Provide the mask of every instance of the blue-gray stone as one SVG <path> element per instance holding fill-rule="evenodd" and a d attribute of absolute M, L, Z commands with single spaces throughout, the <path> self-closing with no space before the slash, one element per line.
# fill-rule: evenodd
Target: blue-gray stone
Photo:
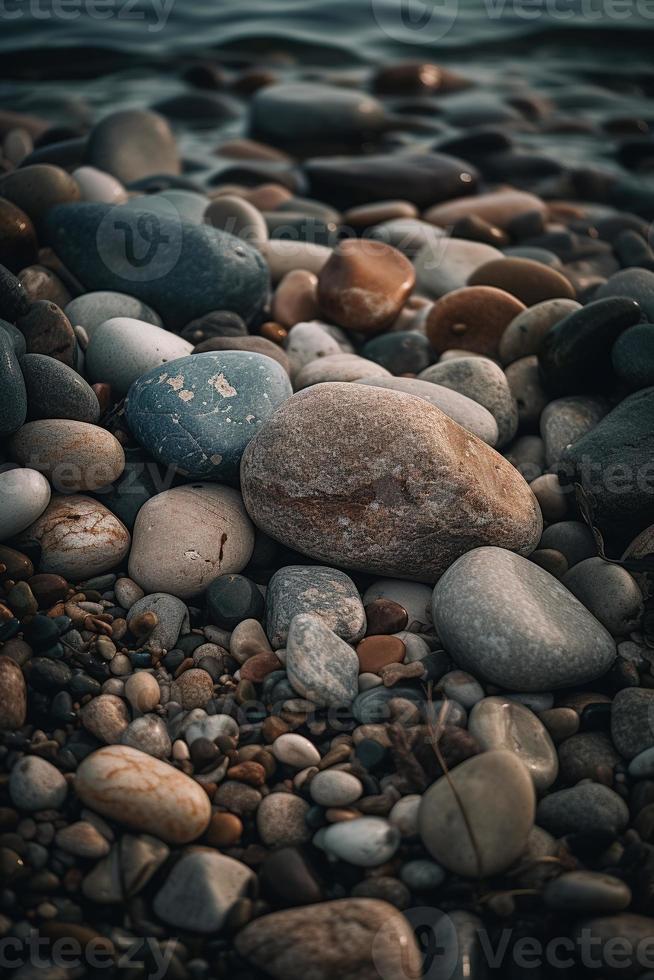
<path fill-rule="evenodd" d="M 146 373 L 131 386 L 125 405 L 128 424 L 135 438 L 159 463 L 175 467 L 180 473 L 193 479 L 208 479 L 237 483 L 240 460 L 245 448 L 264 422 L 293 392 L 288 375 L 278 363 L 265 355 L 241 351 L 206 352 L 177 359 Z"/>
<path fill-rule="evenodd" d="M 268 270 L 261 253 L 240 239 L 207 225 L 200 226 L 180 220 L 176 208 L 171 203 L 169 214 L 105 204 L 77 203 L 56 206 L 48 214 L 46 224 L 47 241 L 67 267 L 88 290 L 110 290 L 126 293 L 153 307 L 161 315 L 168 329 L 179 329 L 191 320 L 217 309 L 236 312 L 248 322 L 261 308 L 268 293 Z"/>
<path fill-rule="evenodd" d="M 362 356 L 379 364 L 396 375 L 408 373 L 417 374 L 426 369 L 435 360 L 435 356 L 425 335 L 415 330 L 407 330 L 388 333 L 375 337 L 364 344 L 360 352 Z"/>
<path fill-rule="evenodd" d="M 289 628 L 286 655 L 286 667 L 289 681 L 296 693 L 320 707 L 333 707 L 350 704 L 358 694 L 359 661 L 354 649 L 327 627 L 320 617 L 309 614 L 301 614 L 294 617 Z"/>
<path fill-rule="evenodd" d="M 0 319 L 0 331 L 4 331 L 8 335 L 12 342 L 15 354 L 19 359 L 23 357 L 26 352 L 26 341 L 22 332 L 15 326 L 7 321 Z"/>
<path fill-rule="evenodd" d="M 0 330 L 0 389 L 2 393 L 0 399 L 0 436 L 4 437 L 11 434 L 21 427 L 25 423 L 27 408 L 27 398 L 24 380 L 15 351 L 13 340 L 9 333 L 4 330 Z"/>
<path fill-rule="evenodd" d="M 654 320 L 654 272 L 644 268 L 632 268 L 621 270 L 613 275 L 600 287 L 595 295 L 596 299 L 607 297 L 627 297 L 637 302 L 649 320 Z"/>
<path fill-rule="evenodd" d="M 366 628 L 366 618 L 362 600 L 354 583 L 348 575 L 334 568 L 318 565 L 312 566 L 291 565 L 280 568 L 270 579 L 266 595 L 266 632 L 274 650 L 285 646 L 291 621 L 298 614 L 309 613 L 320 618 L 327 627 L 349 643 L 355 643 L 364 636 Z"/>
<path fill-rule="evenodd" d="M 126 317 L 153 324 L 157 326 L 163 326 L 162 321 L 158 314 L 134 296 L 112 291 L 89 292 L 75 298 L 64 307 L 64 312 L 70 322 L 74 326 L 82 326 L 90 337 L 95 328 L 108 319 L 119 317 Z"/>
<path fill-rule="evenodd" d="M 537 808 L 536 823 L 556 837 L 561 837 L 570 833 L 587 834 L 595 834 L 606 833 L 616 837 L 629 823 L 629 810 L 623 799 L 613 790 L 602 784 L 588 782 L 554 792 L 542 799 Z"/>
<path fill-rule="evenodd" d="M 100 408 L 96 394 L 85 380 L 69 366 L 48 355 L 36 353 L 29 353 L 22 358 L 21 365 L 26 385 L 28 404 L 27 420 L 58 418 L 69 419 L 96 424 L 100 416 Z"/>

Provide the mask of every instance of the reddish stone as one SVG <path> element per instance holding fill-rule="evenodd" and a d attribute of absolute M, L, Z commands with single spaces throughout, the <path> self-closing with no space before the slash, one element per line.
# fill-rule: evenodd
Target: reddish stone
<path fill-rule="evenodd" d="M 404 660 L 406 649 L 402 640 L 397 637 L 389 635 L 376 635 L 367 637 L 360 641 L 356 648 L 356 652 L 360 662 L 360 673 L 377 673 L 388 664 L 400 663 Z"/>
<path fill-rule="evenodd" d="M 437 355 L 453 348 L 467 350 L 493 358 L 497 357 L 500 339 L 509 323 L 526 308 L 514 295 L 500 289 L 487 286 L 472 286 L 453 291 L 435 302 L 428 315 L 426 322 L 426 334 L 433 349 Z"/>
<path fill-rule="evenodd" d="M 399 603 L 387 598 L 379 598 L 366 605 L 365 610 L 367 622 L 366 636 L 394 634 L 406 628 L 408 621 L 408 612 Z"/>
<path fill-rule="evenodd" d="M 240 669 L 240 675 L 241 679 L 250 681 L 253 683 L 261 683 L 269 673 L 282 668 L 280 660 L 272 653 L 261 653 L 249 658 Z"/>

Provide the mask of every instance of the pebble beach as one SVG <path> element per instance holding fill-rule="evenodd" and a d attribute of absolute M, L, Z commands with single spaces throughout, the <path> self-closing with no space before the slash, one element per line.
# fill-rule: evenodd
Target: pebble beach
<path fill-rule="evenodd" d="M 248 58 L 189 56 L 175 63 L 172 94 L 137 99 L 124 78 L 110 108 L 65 97 L 0 104 L 0 965 L 19 980 L 488 980 L 654 978 L 654 151 L 653 74 L 534 87 L 513 75 L 488 84 L 472 69 L 421 56 L 356 67 L 303 65 L 252 53 Z"/>

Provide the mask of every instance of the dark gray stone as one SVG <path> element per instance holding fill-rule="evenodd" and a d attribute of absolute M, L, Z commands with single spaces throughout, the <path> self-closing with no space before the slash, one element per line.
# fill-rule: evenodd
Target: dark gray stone
<path fill-rule="evenodd" d="M 27 420 L 55 418 L 70 419 L 95 424 L 100 416 L 100 408 L 96 394 L 84 379 L 69 366 L 47 355 L 33 353 L 25 355 L 21 362 L 27 393 Z"/>
<path fill-rule="evenodd" d="M 350 704 L 358 694 L 359 661 L 356 653 L 349 645 L 325 625 L 321 618 L 310 614 L 301 614 L 293 617 L 289 628 L 286 651 L 286 667 L 289 681 L 297 693 L 320 707 L 333 707 Z"/>
<path fill-rule="evenodd" d="M 614 698 L 611 711 L 611 737 L 616 748 L 626 759 L 631 759 L 644 750 L 654 745 L 654 689 L 646 688 L 625 688 L 617 693 Z"/>
<path fill-rule="evenodd" d="M 544 798 L 538 805 L 536 816 L 536 823 L 556 837 L 561 837 L 567 834 L 600 834 L 604 833 L 616 836 L 625 829 L 629 821 L 629 810 L 623 799 L 607 786 L 595 783 L 582 783 L 576 786 L 555 792 Z"/>
<path fill-rule="evenodd" d="M 0 437 L 8 436 L 20 428 L 25 423 L 27 408 L 27 398 L 24 380 L 15 351 L 13 341 L 8 332 L 0 329 Z"/>

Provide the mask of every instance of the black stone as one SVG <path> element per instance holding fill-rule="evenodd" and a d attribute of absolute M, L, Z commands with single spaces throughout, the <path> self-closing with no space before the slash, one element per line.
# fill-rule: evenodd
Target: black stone
<path fill-rule="evenodd" d="M 28 683 L 36 690 L 45 693 L 53 692 L 67 687 L 71 680 L 72 670 L 63 662 L 40 657 L 36 657 L 29 661 L 26 670 Z"/>
<path fill-rule="evenodd" d="M 624 331 L 614 345 L 612 352 L 612 361 L 615 372 L 630 390 L 634 390 L 654 385 L 654 324 L 638 324 Z"/>
<path fill-rule="evenodd" d="M 231 630 L 245 619 L 253 618 L 260 621 L 264 613 L 264 599 L 255 583 L 241 575 L 220 575 L 209 586 L 206 593 L 207 613 L 210 622 L 225 629 Z"/>
<path fill-rule="evenodd" d="M 51 618 L 37 613 L 24 628 L 24 639 L 36 650 L 47 648 L 57 642 L 60 634 L 58 624 Z"/>
<path fill-rule="evenodd" d="M 435 357 L 427 338 L 417 331 L 398 331 L 389 333 L 376 337 L 365 343 L 360 352 L 361 356 L 373 361 L 396 375 L 408 373 L 417 374 L 434 362 Z"/>

